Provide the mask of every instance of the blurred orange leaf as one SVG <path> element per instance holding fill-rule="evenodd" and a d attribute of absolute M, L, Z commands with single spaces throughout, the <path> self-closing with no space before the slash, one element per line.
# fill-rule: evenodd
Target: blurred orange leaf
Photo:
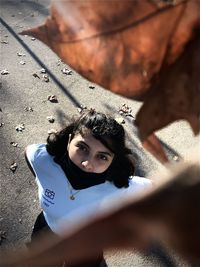
<path fill-rule="evenodd" d="M 119 0 L 100 1 L 92 0 L 83 1 L 79 0 L 64 0 L 62 1 L 52 1 L 51 12 L 44 25 L 28 30 L 23 31 L 22 34 L 29 34 L 39 39 L 49 46 L 63 61 L 89 80 L 96 83 L 113 92 L 133 99 L 145 101 L 137 115 L 135 124 L 138 128 L 142 142 L 149 145 L 145 147 L 160 160 L 166 162 L 167 158 L 154 132 L 177 120 L 184 119 L 189 122 L 196 135 L 200 129 L 199 115 L 200 111 L 200 92 L 199 88 L 200 78 L 198 74 L 200 67 L 200 39 L 198 31 L 200 27 L 200 0 L 179 0 L 175 1 L 153 0 L 127 0 L 123 1 Z M 154 141 L 152 143 L 152 133 Z"/>

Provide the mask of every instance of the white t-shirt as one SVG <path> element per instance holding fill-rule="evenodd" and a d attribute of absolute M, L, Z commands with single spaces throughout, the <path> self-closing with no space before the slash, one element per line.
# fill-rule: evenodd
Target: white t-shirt
<path fill-rule="evenodd" d="M 84 189 L 78 190 L 73 189 L 60 165 L 56 163 L 51 155 L 46 150 L 46 144 L 34 144 L 28 146 L 26 152 L 27 157 L 36 175 L 36 181 L 38 186 L 38 190 L 40 205 L 43 210 L 46 221 L 52 231 L 58 234 L 60 233 L 60 222 L 64 219 L 66 224 L 75 220 L 87 217 L 98 211 L 98 208 L 105 199 L 112 196 L 121 195 L 130 191 L 133 192 L 149 187 L 151 185 L 151 181 L 145 178 L 135 176 L 131 177 L 129 187 L 127 188 L 118 188 L 112 183 L 108 181 L 107 182 Z M 70 198 L 72 192 L 75 198 L 73 201 Z"/>

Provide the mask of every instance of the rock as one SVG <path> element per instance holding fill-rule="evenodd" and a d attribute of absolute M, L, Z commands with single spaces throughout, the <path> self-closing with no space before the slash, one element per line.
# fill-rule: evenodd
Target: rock
<path fill-rule="evenodd" d="M 17 167 L 18 167 L 16 163 L 15 162 L 10 165 L 10 170 L 14 173 L 16 171 Z"/>
<path fill-rule="evenodd" d="M 72 75 L 72 71 L 66 68 L 64 68 L 63 70 L 62 68 L 62 73 L 66 74 L 67 75 Z"/>
<path fill-rule="evenodd" d="M 17 51 L 17 56 L 22 57 L 23 56 L 27 56 L 25 54 L 18 52 Z"/>
<path fill-rule="evenodd" d="M 46 72 L 47 71 L 43 68 L 38 71 L 42 74 L 45 74 Z"/>
<path fill-rule="evenodd" d="M 40 79 L 39 75 L 36 73 L 31 74 L 36 78 L 39 78 Z"/>
<path fill-rule="evenodd" d="M 56 96 L 54 95 L 49 95 L 48 98 L 49 101 L 53 103 L 58 103 L 58 100 Z"/>
<path fill-rule="evenodd" d="M 33 112 L 33 108 L 32 107 L 28 107 L 28 106 L 23 109 L 27 112 L 30 111 L 28 112 Z"/>
<path fill-rule="evenodd" d="M 19 62 L 21 65 L 25 65 L 27 63 L 25 61 L 21 61 Z"/>
<path fill-rule="evenodd" d="M 47 74 L 43 74 L 42 76 L 42 80 L 45 82 L 49 82 L 49 76 Z"/>
<path fill-rule="evenodd" d="M 22 132 L 25 128 L 25 127 L 24 123 L 17 125 L 15 129 L 17 130 L 15 131 Z"/>
<path fill-rule="evenodd" d="M 14 147 L 18 147 L 18 143 L 14 142 L 10 142 L 10 144 Z"/>
<path fill-rule="evenodd" d="M 2 40 L 1 43 L 4 44 L 8 44 L 8 41 L 6 40 Z"/>
<path fill-rule="evenodd" d="M 50 123 L 54 123 L 55 119 L 53 116 L 48 116 L 46 117 L 47 119 Z"/>
<path fill-rule="evenodd" d="M 5 69 L 1 71 L 1 75 L 5 75 L 9 74 L 9 71 L 6 69 Z"/>

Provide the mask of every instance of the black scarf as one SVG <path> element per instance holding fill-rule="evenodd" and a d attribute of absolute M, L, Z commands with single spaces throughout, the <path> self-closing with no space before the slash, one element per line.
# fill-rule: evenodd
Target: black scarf
<path fill-rule="evenodd" d="M 55 156 L 54 161 L 59 164 L 65 173 L 67 177 L 67 178 L 74 189 L 79 190 L 79 189 L 83 189 L 100 184 L 105 182 L 107 177 L 108 171 L 109 170 L 107 170 L 102 173 L 96 173 L 86 172 L 80 169 L 77 165 L 72 162 L 67 153 L 60 157 L 56 157 Z"/>

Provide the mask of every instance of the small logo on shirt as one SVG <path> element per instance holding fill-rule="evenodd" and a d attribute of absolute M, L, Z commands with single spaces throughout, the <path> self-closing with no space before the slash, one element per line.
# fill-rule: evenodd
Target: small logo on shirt
<path fill-rule="evenodd" d="M 46 189 L 45 192 L 45 196 L 52 200 L 54 199 L 55 195 L 56 194 L 52 191 L 48 189 Z"/>

